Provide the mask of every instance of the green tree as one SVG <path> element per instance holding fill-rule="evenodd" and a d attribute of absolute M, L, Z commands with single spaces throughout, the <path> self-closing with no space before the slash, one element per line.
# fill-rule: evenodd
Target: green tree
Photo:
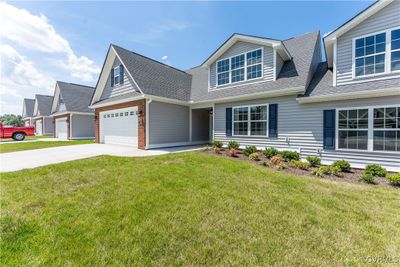
<path fill-rule="evenodd" d="M 24 126 L 24 122 L 22 121 L 22 117 L 21 115 L 9 114 L 5 114 L 1 116 L 0 117 L 0 121 L 3 122 L 4 125 L 17 126 Z"/>

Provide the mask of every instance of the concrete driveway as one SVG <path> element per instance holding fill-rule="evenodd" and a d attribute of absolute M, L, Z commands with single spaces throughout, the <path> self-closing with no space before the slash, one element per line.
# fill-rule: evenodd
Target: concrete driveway
<path fill-rule="evenodd" d="M 150 156 L 181 152 L 197 150 L 201 148 L 198 146 L 183 147 L 148 150 L 141 150 L 136 148 L 124 146 L 97 144 L 85 144 L 81 145 L 77 145 L 58 147 L 22 151 L 7 153 L 0 153 L 0 172 L 8 172 L 26 169 L 74 160 L 98 156 L 101 155 L 108 155 L 134 157 L 139 157 Z"/>

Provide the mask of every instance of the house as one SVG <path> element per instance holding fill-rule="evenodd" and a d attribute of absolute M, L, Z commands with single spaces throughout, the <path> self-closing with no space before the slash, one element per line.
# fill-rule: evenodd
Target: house
<path fill-rule="evenodd" d="M 52 118 L 50 117 L 51 113 L 51 107 L 53 96 L 36 94 L 35 96 L 35 100 L 33 114 L 33 121 L 35 128 L 35 134 L 39 136 L 42 135 L 46 135 L 53 134 L 53 127 Z"/>
<path fill-rule="evenodd" d="M 94 111 L 88 107 L 94 91 L 93 87 L 59 81 L 56 82 L 54 95 L 51 107 L 51 116 L 53 120 L 54 130 L 54 137 L 62 139 L 94 139 Z"/>
<path fill-rule="evenodd" d="M 348 160 L 354 167 L 362 167 L 370 163 L 377 163 L 391 170 L 400 170 L 400 32 L 400 1 L 388 1 L 375 3 L 323 38 L 326 62 L 322 62 L 322 53 L 319 32 L 312 32 L 293 38 L 282 40 L 239 34 L 234 34 L 212 53 L 201 65 L 185 71 L 174 68 L 115 45 L 110 45 L 90 106 L 95 109 L 96 142 L 130 145 L 143 149 L 204 143 L 220 139 L 225 145 L 231 140 L 237 140 L 241 146 L 256 145 L 259 149 L 274 147 L 280 150 L 292 150 L 300 152 L 303 159 L 310 155 L 321 157 L 323 163 L 329 164 L 338 159 Z"/>
<path fill-rule="evenodd" d="M 34 108 L 35 103 L 35 99 L 32 99 L 24 98 L 23 103 L 22 119 L 26 127 L 27 126 L 33 126 L 33 118 L 32 120 Z"/>

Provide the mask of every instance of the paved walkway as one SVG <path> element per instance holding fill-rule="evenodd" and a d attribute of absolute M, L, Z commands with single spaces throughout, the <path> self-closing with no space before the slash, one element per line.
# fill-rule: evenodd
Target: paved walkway
<path fill-rule="evenodd" d="M 181 152 L 196 150 L 200 149 L 200 146 L 195 146 L 171 148 L 162 149 L 142 150 L 132 147 L 111 145 L 99 144 L 85 144 L 81 145 L 75 145 L 22 151 L 7 153 L 0 153 L 0 172 L 7 172 L 33 168 L 58 163 L 103 155 L 125 156 L 132 157 L 139 157 L 150 156 Z"/>

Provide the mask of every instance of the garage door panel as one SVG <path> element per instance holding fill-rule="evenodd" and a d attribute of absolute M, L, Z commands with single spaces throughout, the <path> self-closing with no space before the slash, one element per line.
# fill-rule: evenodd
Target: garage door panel
<path fill-rule="evenodd" d="M 56 137 L 62 139 L 67 139 L 68 137 L 68 130 L 67 119 L 65 118 L 61 118 L 63 119 L 56 119 L 55 124 L 56 122 Z"/>
<path fill-rule="evenodd" d="M 137 147 L 138 141 L 138 128 L 137 107 L 133 107 L 131 108 L 127 108 L 107 111 L 99 113 L 100 119 L 100 142 L 107 144 L 113 144 Z"/>

